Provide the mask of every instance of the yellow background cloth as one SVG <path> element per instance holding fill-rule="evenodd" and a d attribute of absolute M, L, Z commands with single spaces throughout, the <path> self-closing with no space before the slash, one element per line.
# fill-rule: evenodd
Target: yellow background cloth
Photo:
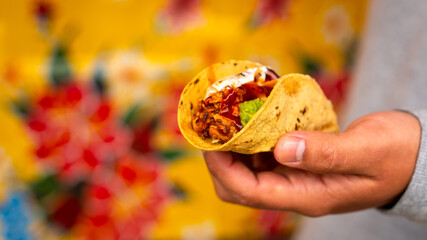
<path fill-rule="evenodd" d="M 167 239 L 264 238 L 275 236 L 289 236 L 296 221 L 294 216 L 284 213 L 255 210 L 222 202 L 216 196 L 201 155 L 187 144 L 176 129 L 176 108 L 180 90 L 199 71 L 210 64 L 230 59 L 245 59 L 271 66 L 279 74 L 295 72 L 307 73 L 314 76 L 338 109 L 343 101 L 351 72 L 353 55 L 358 43 L 365 13 L 366 1 L 318 0 L 243 0 L 239 1 L 217 0 L 170 0 L 162 1 L 106 0 L 83 1 L 24 0 L 13 1 L 1 0 L 0 8 L 0 160 L 12 166 L 0 165 L 0 204 L 6 202 L 10 193 L 18 191 L 28 192 L 31 200 L 35 184 L 48 175 L 63 174 L 41 159 L 37 152 L 43 140 L 42 133 L 35 131 L 32 118 L 16 112 L 17 103 L 27 103 L 34 106 L 44 96 L 60 91 L 53 81 L 52 69 L 65 62 L 69 69 L 71 81 L 78 86 L 88 104 L 106 98 L 111 120 L 125 140 L 129 142 L 120 154 L 136 156 L 145 159 L 154 156 L 160 187 L 167 192 L 158 205 L 154 219 L 142 221 L 134 215 L 147 202 L 146 198 L 158 185 L 137 184 L 121 186 L 110 198 L 108 220 L 91 224 L 86 222 L 85 211 L 89 202 L 87 192 L 81 198 L 83 212 L 70 227 L 58 228 L 52 220 L 45 221 L 36 211 L 30 213 L 29 234 L 70 238 L 82 236 L 106 239 L 131 237 Z M 80 107 L 38 111 L 47 116 L 42 124 L 68 122 L 60 127 L 71 130 L 69 144 L 73 144 L 74 135 L 89 134 L 89 139 L 96 135 L 101 125 L 88 124 L 88 134 L 79 123 L 75 128 L 70 122 L 78 120 L 70 115 L 81 113 Z M 50 216 L 57 216 L 45 207 L 47 201 L 56 203 L 70 194 L 61 190 L 59 194 L 29 202 Z M 97 99 L 93 90 L 84 88 L 93 82 L 100 75 L 107 97 Z M 148 133 L 138 134 L 139 128 L 134 125 L 144 127 L 149 134 L 141 149 L 137 150 L 131 142 Z M 83 172 L 89 182 L 106 180 L 90 171 L 76 169 L 73 178 Z M 116 122 L 131 113 L 133 108 L 134 113 L 131 125 L 122 126 Z M 58 147 L 50 161 L 62 161 L 65 155 L 59 154 L 66 151 L 65 147 Z M 125 232 L 133 220 L 144 227 Z M 8 227 L 0 222 L 2 236 L 8 240 Z M 12 171 L 15 177 L 4 177 L 3 173 Z M 55 56 L 59 49 L 64 53 L 59 60 Z M 99 233 L 107 226 L 116 230 Z M 69 185 L 60 176 L 60 184 Z M 91 119 L 83 119 L 85 124 Z"/>

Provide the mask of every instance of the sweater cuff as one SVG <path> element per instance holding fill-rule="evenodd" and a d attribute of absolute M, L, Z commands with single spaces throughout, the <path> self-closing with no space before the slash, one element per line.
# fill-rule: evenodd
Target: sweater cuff
<path fill-rule="evenodd" d="M 383 211 L 386 213 L 396 215 L 404 216 L 412 220 L 422 222 L 427 222 L 427 110 L 420 110 L 416 111 L 407 112 L 413 115 L 419 120 L 421 127 L 421 133 L 420 146 L 417 159 L 415 170 L 408 186 L 403 194 L 394 206 L 389 210 Z"/>

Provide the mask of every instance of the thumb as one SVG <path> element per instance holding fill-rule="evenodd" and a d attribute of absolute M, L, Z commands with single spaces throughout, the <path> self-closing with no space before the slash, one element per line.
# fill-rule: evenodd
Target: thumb
<path fill-rule="evenodd" d="M 365 154 L 356 142 L 353 136 L 344 133 L 338 134 L 327 133 L 314 131 L 299 131 L 286 134 L 279 139 L 274 150 L 275 159 L 282 164 L 291 167 L 318 173 L 362 173 L 366 163 L 358 159 L 364 158 L 361 155 Z"/>

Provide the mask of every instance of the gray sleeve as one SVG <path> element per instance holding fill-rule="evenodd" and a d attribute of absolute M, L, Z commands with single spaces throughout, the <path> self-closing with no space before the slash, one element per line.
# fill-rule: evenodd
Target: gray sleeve
<path fill-rule="evenodd" d="M 421 141 L 417 161 L 414 173 L 407 188 L 399 200 L 392 209 L 385 212 L 390 214 L 404 216 L 412 220 L 427 223 L 427 110 L 410 111 L 410 113 L 417 117 L 421 125 Z"/>

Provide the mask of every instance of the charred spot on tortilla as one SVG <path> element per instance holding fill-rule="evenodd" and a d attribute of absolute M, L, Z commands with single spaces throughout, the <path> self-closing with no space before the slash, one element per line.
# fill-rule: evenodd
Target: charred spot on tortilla
<path fill-rule="evenodd" d="M 193 103 L 190 103 L 190 109 L 193 110 Z"/>
<path fill-rule="evenodd" d="M 235 66 L 237 66 L 237 63 L 232 64 Z"/>
<path fill-rule="evenodd" d="M 200 79 L 196 79 L 194 83 L 194 85 L 198 84 L 199 80 Z"/>
<path fill-rule="evenodd" d="M 302 114 L 303 115 L 306 113 L 307 109 L 307 107 L 304 107 L 304 109 L 300 111 Z"/>
<path fill-rule="evenodd" d="M 183 103 L 183 101 L 181 101 L 180 104 L 181 106 Z"/>
<path fill-rule="evenodd" d="M 300 119 L 298 118 L 297 117 L 297 122 L 300 123 Z"/>
<path fill-rule="evenodd" d="M 299 125 L 295 124 L 295 130 L 298 130 L 298 126 Z"/>

